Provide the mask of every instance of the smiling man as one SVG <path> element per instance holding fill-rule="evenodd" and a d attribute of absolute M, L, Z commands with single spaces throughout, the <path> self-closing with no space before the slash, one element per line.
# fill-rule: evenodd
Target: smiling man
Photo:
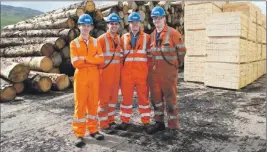
<path fill-rule="evenodd" d="M 118 100 L 118 96 L 120 76 L 120 71 L 121 67 L 120 62 L 120 38 L 117 33 L 120 26 L 119 21 L 120 23 L 120 17 L 115 13 L 113 13 L 108 16 L 106 20 L 108 28 L 108 31 L 99 37 L 98 40 L 101 46 L 104 53 L 104 64 L 100 66 L 101 70 L 100 95 L 99 93 L 100 100 L 98 112 L 99 120 L 101 131 L 107 134 L 111 134 L 115 133 L 113 126 L 115 125 L 114 118 L 116 107 Z"/>
<path fill-rule="evenodd" d="M 152 65 L 149 71 L 149 80 L 148 80 L 151 92 L 151 100 L 154 107 L 155 113 L 154 117 L 156 124 L 148 128 L 148 133 L 151 134 L 156 133 L 154 132 L 165 130 L 164 117 L 164 110 L 165 106 L 164 102 L 166 102 L 168 118 L 168 131 L 164 132 L 167 137 L 171 137 L 174 135 L 173 131 L 178 128 L 178 113 L 177 92 L 177 88 L 178 70 L 179 66 L 183 61 L 185 53 L 185 49 L 183 39 L 181 34 L 177 31 L 166 24 L 166 15 L 164 9 L 158 6 L 152 9 L 151 15 L 154 24 L 156 28 L 150 36 L 151 38 L 151 47 L 150 51 L 152 55 Z"/>

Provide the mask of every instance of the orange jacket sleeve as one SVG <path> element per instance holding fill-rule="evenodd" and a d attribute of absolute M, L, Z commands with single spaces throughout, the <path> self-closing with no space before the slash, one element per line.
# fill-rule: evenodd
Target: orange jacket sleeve
<path fill-rule="evenodd" d="M 151 52 L 148 52 L 147 50 L 147 57 L 148 63 L 148 67 L 151 67 L 152 65 L 152 56 Z M 151 36 L 147 34 L 147 40 L 146 49 L 149 50 L 150 48 L 151 41 L 150 37 Z"/>
<path fill-rule="evenodd" d="M 85 62 L 85 58 L 83 56 L 79 56 L 76 45 L 74 41 L 73 40 L 70 44 L 70 50 L 71 62 L 74 68 L 84 68 L 92 66 L 92 65 L 89 64 Z"/>
<path fill-rule="evenodd" d="M 178 53 L 178 59 L 181 65 L 182 64 L 184 63 L 184 57 L 186 53 L 186 48 L 185 48 L 183 36 L 177 31 L 176 30 L 172 30 L 175 32 L 171 32 L 172 34 L 172 36 L 171 37 L 174 44 L 177 49 Z"/>
<path fill-rule="evenodd" d="M 98 43 L 99 43 L 103 53 L 104 53 L 105 47 L 105 41 L 103 36 L 101 36 L 97 38 Z M 104 67 L 105 63 L 104 65 L 104 62 L 98 66 L 100 66 L 101 67 L 99 68 Z"/>
<path fill-rule="evenodd" d="M 97 51 L 96 49 L 97 54 L 93 57 L 87 56 L 85 58 L 86 62 L 91 64 L 98 65 L 103 64 L 104 62 L 104 57 L 101 46 L 99 42 L 97 42 L 97 48 L 96 46 Z"/>

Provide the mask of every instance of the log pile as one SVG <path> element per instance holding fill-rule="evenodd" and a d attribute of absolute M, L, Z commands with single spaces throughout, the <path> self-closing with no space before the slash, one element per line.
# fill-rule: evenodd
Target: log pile
<path fill-rule="evenodd" d="M 181 1 L 177 1 L 173 2 L 169 1 L 124 1 L 112 2 L 108 4 L 96 6 L 93 1 L 88 0 L 49 12 L 17 23 L 13 25 L 9 25 L 3 28 L 1 32 L 0 49 L 1 64 L 11 63 L 0 67 L 9 67 L 2 70 L 1 68 L 1 78 L 4 78 L 6 83 L 2 83 L 10 89 L 0 89 L 6 92 L 15 88 L 12 84 L 24 82 L 25 90 L 36 93 L 47 92 L 50 90 L 63 90 L 71 85 L 71 83 L 68 76 L 74 76 L 74 69 L 70 60 L 70 52 L 69 43 L 80 34 L 77 23 L 79 16 L 85 13 L 92 16 L 94 23 L 94 28 L 90 34 L 96 38 L 106 32 L 107 29 L 105 19 L 109 14 L 114 12 L 118 14 L 121 19 L 119 33 L 121 35 L 129 31 L 128 15 L 132 12 L 137 11 L 141 16 L 143 21 L 141 25 L 144 31 L 149 34 L 154 30 L 154 27 L 151 16 L 150 18 L 151 10 L 156 6 L 161 6 L 166 10 L 167 24 L 180 31 L 182 35 L 184 34 L 183 17 L 184 3 Z M 3 96 L 3 101 L 7 101 L 6 95 Z"/>

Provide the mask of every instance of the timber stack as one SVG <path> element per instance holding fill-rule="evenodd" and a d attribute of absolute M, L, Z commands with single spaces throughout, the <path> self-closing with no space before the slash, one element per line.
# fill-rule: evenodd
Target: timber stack
<path fill-rule="evenodd" d="M 190 42 L 187 37 L 188 30 L 186 28 L 186 45 L 188 53 L 185 60 L 185 81 L 203 82 L 207 86 L 231 89 L 239 89 L 244 87 L 253 82 L 266 73 L 266 18 L 258 7 L 249 2 L 224 3 L 221 8 L 215 6 L 217 2 L 209 2 L 209 5 L 213 4 L 213 13 L 207 17 L 204 24 L 205 30 L 202 34 L 202 38 L 194 38 L 198 36 L 197 31 L 190 31 L 189 37 L 194 37 L 193 42 Z M 187 8 L 197 4 L 197 2 L 189 3 L 191 4 L 185 6 L 185 15 Z M 197 46 L 201 44 L 196 41 L 200 39 L 203 40 L 202 45 L 199 50 Z M 197 5 L 208 5 L 207 1 L 206 3 Z M 188 27 L 186 22 L 184 27 Z M 191 56 L 193 55 L 203 55 L 201 56 Z M 199 71 L 195 72 L 197 68 Z"/>
<path fill-rule="evenodd" d="M 129 31 L 128 15 L 133 11 L 140 13 L 143 21 L 141 26 L 146 33 L 150 34 L 155 29 L 150 13 L 154 6 L 161 6 L 165 9 L 167 18 L 167 24 L 180 31 L 183 36 L 184 32 L 183 18 L 184 14 L 184 3 L 181 1 L 127 1 L 119 1 L 108 4 L 96 6 L 93 1 L 85 1 L 52 11 L 46 13 L 17 23 L 13 25 L 9 25 L 3 28 L 1 32 L 0 48 L 1 66 L 2 67 L 10 66 L 6 69 L 1 68 L 1 96 L 1 101 L 6 101 L 13 100 L 17 93 L 21 93 L 22 87 L 23 89 L 32 92 L 49 92 L 49 90 L 63 90 L 71 86 L 72 82 L 68 79 L 75 73 L 70 60 L 70 52 L 69 43 L 80 34 L 77 24 L 78 17 L 85 13 L 91 15 L 94 21 L 94 28 L 90 34 L 96 38 L 107 31 L 105 19 L 109 14 L 114 12 L 118 14 L 121 19 L 119 33 L 121 35 Z M 15 93 L 13 90 L 19 90 Z M 21 87 L 14 87 L 15 85 Z"/>

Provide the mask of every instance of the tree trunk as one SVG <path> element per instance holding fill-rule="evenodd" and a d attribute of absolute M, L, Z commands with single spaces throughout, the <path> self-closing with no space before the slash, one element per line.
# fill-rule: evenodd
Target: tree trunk
<path fill-rule="evenodd" d="M 91 12 L 95 11 L 95 3 L 93 1 L 89 0 L 87 2 L 86 0 L 85 7 L 85 11 L 90 13 Z"/>
<path fill-rule="evenodd" d="M 128 9 L 128 3 L 124 1 L 123 4 L 123 11 L 124 15 L 128 15 L 128 11 L 129 7 Z"/>
<path fill-rule="evenodd" d="M 118 14 L 121 19 L 125 18 L 124 17 L 124 15 L 123 11 L 119 11 L 119 13 Z"/>
<path fill-rule="evenodd" d="M 70 83 L 69 78 L 67 75 L 63 74 L 46 73 L 41 72 L 31 71 L 32 74 L 39 74 L 41 76 L 48 76 L 52 81 L 52 88 L 50 89 L 55 90 L 63 90 L 69 87 Z"/>
<path fill-rule="evenodd" d="M 129 25 L 128 19 L 128 15 L 125 15 L 124 18 L 124 25 Z"/>
<path fill-rule="evenodd" d="M 161 1 L 157 4 L 160 6 L 166 11 L 168 11 L 170 5 L 168 1 Z"/>
<path fill-rule="evenodd" d="M 132 11 L 136 11 L 138 7 L 135 1 L 126 1 L 128 4 L 128 8 L 134 10 Z"/>
<path fill-rule="evenodd" d="M 154 5 L 152 1 L 149 1 L 148 3 L 143 6 L 146 6 L 151 12 L 154 7 Z"/>
<path fill-rule="evenodd" d="M 1 77 L 2 77 L 9 80 L 10 81 L 16 83 L 24 81 L 28 76 L 30 71 L 29 68 L 22 64 L 14 62 L 3 61 L 1 57 L 1 67 L 5 67 L 3 68 L 1 68 L 1 74 L 0 72 Z"/>
<path fill-rule="evenodd" d="M 60 37 L 65 38 L 63 39 L 70 41 L 68 40 L 73 40 L 76 35 L 75 30 L 73 29 L 45 29 L 41 30 L 27 30 L 29 31 L 24 30 L 20 31 L 21 30 L 15 31 L 12 30 L 3 32 L 1 34 L 2 39 L 3 38 L 20 37 Z"/>
<path fill-rule="evenodd" d="M 47 56 L 47 57 L 51 56 L 54 51 L 54 48 L 52 44 L 50 43 L 41 43 L 43 44 L 38 44 L 24 45 L 12 47 L 4 48 L 0 49 L 0 57 L 19 57 L 38 56 Z"/>
<path fill-rule="evenodd" d="M 47 76 L 42 75 L 38 74 L 33 71 L 31 71 L 28 77 L 29 78 L 24 81 L 25 85 L 26 89 L 27 87 L 27 91 L 31 92 L 35 92 L 42 93 L 50 91 L 50 90 L 52 86 L 52 80 Z"/>
<path fill-rule="evenodd" d="M 58 20 L 54 22 L 50 20 L 51 21 L 44 21 L 31 23 L 19 24 L 9 25 L 4 27 L 3 30 L 29 30 L 52 29 L 70 28 L 74 28 L 76 25 L 75 21 L 71 18 L 65 18 L 63 19 L 58 19 Z"/>
<path fill-rule="evenodd" d="M 1 78 L 0 89 L 0 101 L 2 102 L 6 102 L 14 100 L 16 96 L 16 90 L 13 85 L 14 84 L 12 84 L 9 82 Z"/>
<path fill-rule="evenodd" d="M 11 62 L 15 62 L 20 63 L 30 68 L 30 70 L 35 70 L 47 72 L 51 70 L 53 67 L 53 63 L 51 59 L 47 57 L 43 56 L 39 56 L 41 57 L 23 57 L 7 58 L 2 58 L 2 61 Z"/>
<path fill-rule="evenodd" d="M 97 21 L 99 21 L 103 19 L 103 15 L 100 9 L 96 9 L 95 14 L 95 15 L 94 19 Z"/>
<path fill-rule="evenodd" d="M 65 46 L 64 48 L 60 50 L 61 55 L 63 60 L 65 59 L 69 59 L 70 57 L 70 50 L 69 46 Z"/>
<path fill-rule="evenodd" d="M 54 52 L 51 57 L 52 63 L 54 68 L 55 67 L 59 67 L 62 62 L 62 58 L 59 52 Z M 52 69 L 51 67 L 50 71 Z"/>
<path fill-rule="evenodd" d="M 55 73 L 60 74 L 60 72 L 59 68 L 53 68 L 47 73 Z"/>
<path fill-rule="evenodd" d="M 123 2 L 122 1 L 118 1 L 117 6 L 121 11 L 123 8 Z"/>
<path fill-rule="evenodd" d="M 0 39 L 0 48 L 3 48 L 11 46 L 27 45 L 32 44 L 50 43 L 52 43 L 56 49 L 62 49 L 66 44 L 66 42 L 64 38 L 58 37 L 34 37 L 30 38 L 23 37 L 19 38 L 8 38 Z"/>
<path fill-rule="evenodd" d="M 74 68 L 72 64 L 71 63 L 70 59 L 66 59 L 68 60 L 64 60 L 60 66 L 59 69 L 60 67 L 60 73 L 65 74 L 69 76 L 73 76 L 74 74 L 75 69 Z"/>
<path fill-rule="evenodd" d="M 138 13 L 139 13 L 141 17 L 141 21 L 144 21 L 146 18 L 145 12 L 144 12 L 141 10 L 139 10 Z"/>
<path fill-rule="evenodd" d="M 135 2 L 138 6 L 143 5 L 148 1 L 135 1 Z"/>
<path fill-rule="evenodd" d="M 24 88 L 24 83 L 22 82 L 17 83 L 13 83 L 10 81 L 6 79 L 2 78 L 0 78 L 0 84 L 2 85 L 6 84 L 7 85 L 11 85 L 15 88 L 16 92 L 16 94 L 19 94 L 23 92 Z"/>
<path fill-rule="evenodd" d="M 96 34 L 96 37 L 98 37 L 105 33 L 107 33 L 103 30 L 98 30 Z"/>

